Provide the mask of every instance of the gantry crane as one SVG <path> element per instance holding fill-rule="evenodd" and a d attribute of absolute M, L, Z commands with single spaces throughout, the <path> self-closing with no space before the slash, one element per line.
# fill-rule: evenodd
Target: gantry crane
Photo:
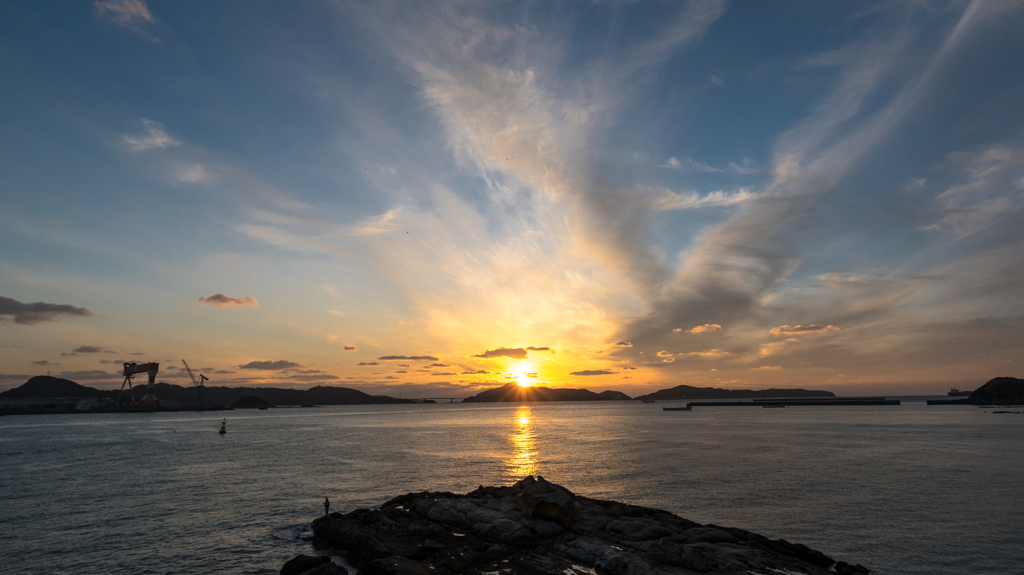
<path fill-rule="evenodd" d="M 130 399 L 130 405 L 133 407 L 160 407 L 160 403 L 155 394 L 154 388 L 156 375 L 159 369 L 159 363 L 153 362 L 142 364 L 138 364 L 134 362 L 125 362 L 123 373 L 124 379 L 119 397 L 123 395 L 125 386 L 127 385 Z M 134 391 L 132 387 L 132 378 L 139 373 L 147 373 L 148 377 L 148 381 L 146 394 L 137 402 L 134 398 Z"/>
<path fill-rule="evenodd" d="M 205 407 L 205 394 L 206 388 L 202 382 L 209 380 L 210 379 L 200 373 L 198 379 L 192 371 L 184 359 L 182 361 L 194 385 L 197 389 L 198 396 L 197 401 L 197 407 Z"/>

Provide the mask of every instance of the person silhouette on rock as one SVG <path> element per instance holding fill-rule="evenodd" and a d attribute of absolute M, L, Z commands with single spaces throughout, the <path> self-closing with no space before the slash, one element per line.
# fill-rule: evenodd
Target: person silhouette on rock
<path fill-rule="evenodd" d="M 325 497 L 324 506 L 324 514 L 326 517 L 329 513 L 329 508 L 330 504 L 329 499 Z"/>

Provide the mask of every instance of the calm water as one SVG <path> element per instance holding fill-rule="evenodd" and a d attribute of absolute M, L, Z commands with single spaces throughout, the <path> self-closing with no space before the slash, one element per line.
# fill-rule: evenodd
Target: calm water
<path fill-rule="evenodd" d="M 529 473 L 539 474 L 580 494 L 670 510 L 695 521 L 737 527 L 806 544 L 836 558 L 862 563 L 878 574 L 1020 574 L 1024 566 L 1024 414 L 998 414 L 968 406 L 929 407 L 919 403 L 876 407 L 696 408 L 691 412 L 662 412 L 661 405 L 610 402 L 483 406 L 459 404 L 317 408 L 227 412 L 228 435 L 217 435 L 221 414 L 11 416 L 0 418 L 0 569 L 4 573 L 130 574 L 151 573 L 277 573 L 286 560 L 311 548 L 287 535 L 322 512 L 323 497 L 330 496 L 333 512 L 376 505 L 395 495 L 427 489 L 464 492 L 483 484 L 507 484 Z"/>

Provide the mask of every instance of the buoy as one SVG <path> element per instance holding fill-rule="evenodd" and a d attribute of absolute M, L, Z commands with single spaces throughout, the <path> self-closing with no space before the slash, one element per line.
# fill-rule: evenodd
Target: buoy
<path fill-rule="evenodd" d="M 222 421 L 222 423 L 221 427 L 219 431 L 220 434 L 226 434 L 226 419 Z"/>

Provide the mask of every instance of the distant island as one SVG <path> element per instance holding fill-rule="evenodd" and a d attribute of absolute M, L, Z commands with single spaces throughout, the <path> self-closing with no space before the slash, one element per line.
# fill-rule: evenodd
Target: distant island
<path fill-rule="evenodd" d="M 319 386 L 306 390 L 265 387 L 233 387 L 207 386 L 205 396 L 205 406 L 217 407 L 230 406 L 237 403 L 240 408 L 248 407 L 252 408 L 287 405 L 342 405 L 403 404 L 416 403 L 412 400 L 379 395 L 371 395 L 351 388 Z M 0 400 L 7 404 L 6 413 L 23 412 L 36 406 L 35 410 L 66 411 L 74 409 L 80 400 L 86 400 L 90 410 L 100 408 L 117 400 L 119 390 L 102 390 L 82 385 L 70 380 L 48 376 L 35 376 L 19 387 L 0 393 Z M 188 407 L 196 405 L 198 397 L 197 388 L 157 382 L 154 387 L 155 394 L 166 407 Z M 18 404 L 18 400 L 23 400 L 19 407 L 11 407 Z M 136 397 L 140 394 L 136 385 Z"/>
<path fill-rule="evenodd" d="M 736 390 L 708 387 L 695 387 L 687 385 L 680 385 L 672 388 L 665 389 L 646 395 L 637 397 L 637 399 L 671 400 L 692 399 L 731 399 L 736 400 L 758 398 L 836 398 L 835 394 L 829 391 L 815 390 L 809 390 L 798 388 L 792 389 Z"/>
<path fill-rule="evenodd" d="M 515 383 L 509 383 L 500 387 L 484 391 L 476 395 L 463 399 L 463 403 L 484 402 L 533 402 L 556 401 L 595 401 L 618 400 L 631 400 L 629 396 L 621 392 L 611 390 L 597 393 L 585 389 L 553 388 L 538 386 L 523 387 Z"/>

